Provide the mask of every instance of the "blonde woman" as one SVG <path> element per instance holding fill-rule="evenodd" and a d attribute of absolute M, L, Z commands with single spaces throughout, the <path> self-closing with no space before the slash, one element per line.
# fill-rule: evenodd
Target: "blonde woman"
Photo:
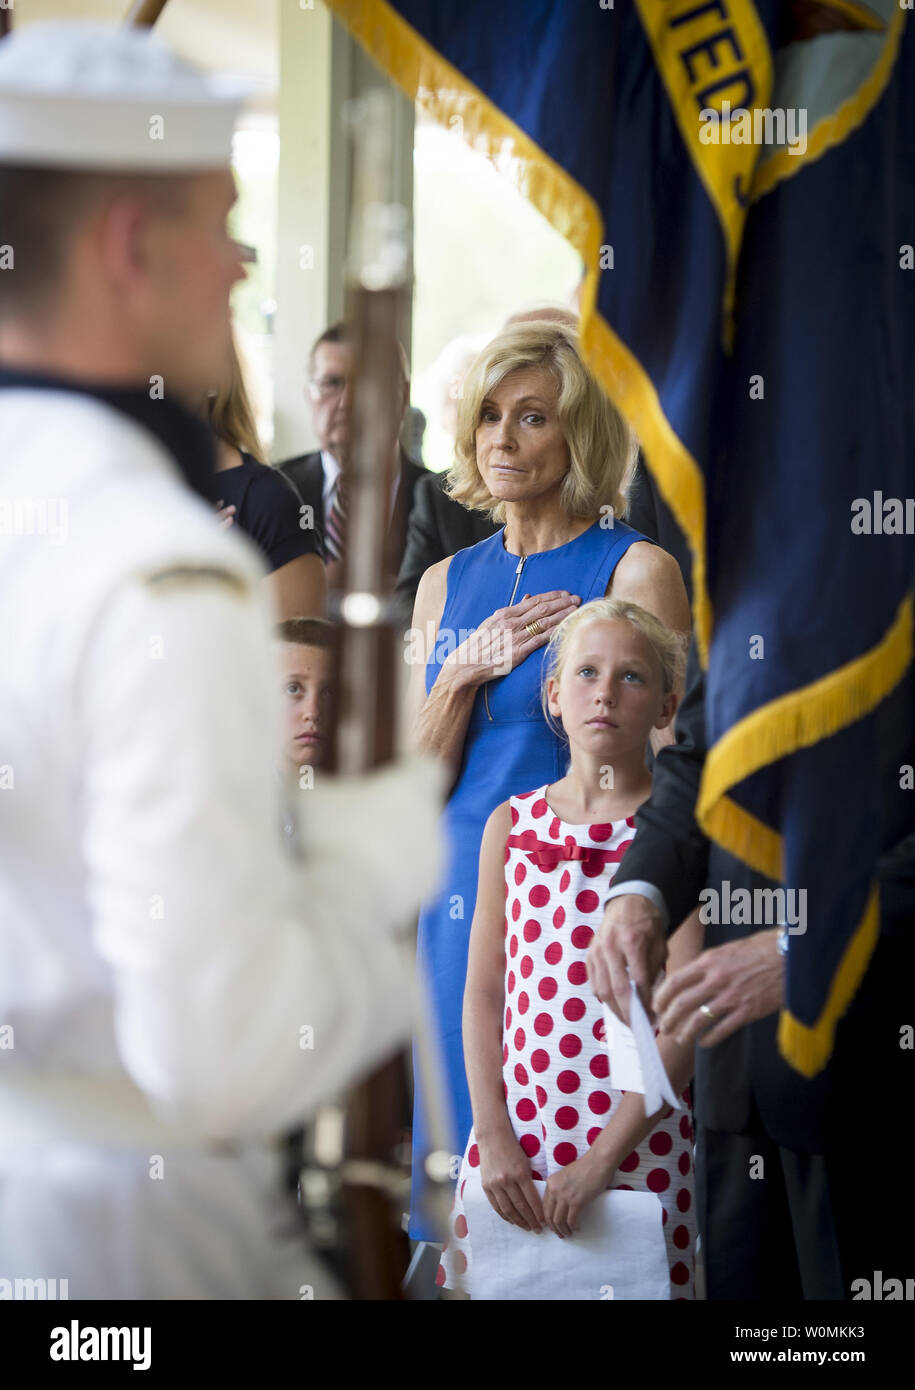
<path fill-rule="evenodd" d="M 226 374 L 217 391 L 208 398 L 209 419 L 217 441 L 216 471 L 212 494 L 226 520 L 231 520 L 257 544 L 269 572 L 266 581 L 271 591 L 278 620 L 324 616 L 326 593 L 325 569 L 315 531 L 301 528 L 300 498 L 291 482 L 279 471 L 263 463 L 264 452 L 259 439 L 238 356 L 233 343 Z"/>
<path fill-rule="evenodd" d="M 540 704 L 543 649 L 556 626 L 581 603 L 607 595 L 639 604 L 676 632 L 689 632 L 688 602 L 677 561 L 622 521 L 637 448 L 630 429 L 583 365 L 571 333 L 561 325 L 540 321 L 513 325 L 485 347 L 466 377 L 449 485 L 452 496 L 466 506 L 488 512 L 503 526 L 495 535 L 429 568 L 420 582 L 414 610 L 413 636 L 432 637 L 412 671 L 411 695 L 419 746 L 450 761 L 457 776 L 446 810 L 451 852 L 442 892 L 420 915 L 419 948 L 446 1070 L 455 1144 L 462 1150 L 471 1127 L 471 1109 L 464 1069 L 461 1022 L 469 933 L 476 900 L 478 860 L 484 825 L 494 808 L 518 791 L 556 781 L 565 774 L 565 746 L 544 718 Z M 410 1230 L 416 1239 L 438 1239 L 422 1208 L 422 1164 L 428 1147 L 422 1101 L 418 1094 L 414 1117 L 414 1184 Z"/>

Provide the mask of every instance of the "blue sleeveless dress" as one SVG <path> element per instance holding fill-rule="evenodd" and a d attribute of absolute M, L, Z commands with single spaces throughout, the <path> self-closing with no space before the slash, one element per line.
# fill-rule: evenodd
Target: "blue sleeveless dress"
<path fill-rule="evenodd" d="M 552 732 L 542 713 L 540 695 L 546 647 L 536 650 L 509 673 L 477 689 L 458 776 L 444 813 L 449 857 L 441 893 L 422 910 L 419 921 L 418 956 L 446 1081 L 445 1109 L 452 1123 L 452 1155 L 462 1154 L 473 1122 L 462 1046 L 462 1011 L 470 930 L 475 906 L 480 845 L 486 821 L 494 808 L 510 797 L 557 780 L 567 772 L 567 746 Z M 597 522 L 568 544 L 519 559 L 504 549 L 503 530 L 452 557 L 447 576 L 447 594 L 437 641 L 425 672 L 427 694 L 449 653 L 497 609 L 519 601 L 525 595 L 564 589 L 586 601 L 604 596 L 618 561 L 634 542 L 650 539 L 618 520 L 609 529 Z M 423 1210 L 423 1163 L 429 1149 L 418 1070 L 416 1078 L 410 1235 L 417 1240 L 437 1240 L 442 1238 Z"/>

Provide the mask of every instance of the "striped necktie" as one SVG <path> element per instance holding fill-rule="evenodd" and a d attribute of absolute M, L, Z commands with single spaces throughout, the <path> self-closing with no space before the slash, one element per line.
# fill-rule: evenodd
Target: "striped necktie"
<path fill-rule="evenodd" d="M 326 560 L 331 561 L 339 561 L 342 557 L 346 531 L 346 488 L 342 472 L 336 480 L 325 524 L 325 540 Z"/>

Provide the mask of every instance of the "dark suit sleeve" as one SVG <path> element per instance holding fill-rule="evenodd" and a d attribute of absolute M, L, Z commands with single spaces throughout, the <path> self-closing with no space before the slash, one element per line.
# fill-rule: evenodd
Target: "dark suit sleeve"
<path fill-rule="evenodd" d="M 405 614 L 408 623 L 422 574 L 432 565 L 445 558 L 449 552 L 444 550 L 434 507 L 435 491 L 441 486 L 437 475 L 427 474 L 417 480 L 413 493 L 413 503 L 409 514 L 404 555 L 399 572 L 395 592 L 399 612 Z"/>
<path fill-rule="evenodd" d="M 707 884 L 709 841 L 695 820 L 695 808 L 706 751 L 705 726 L 705 682 L 693 642 L 690 647 L 685 697 L 677 714 L 677 743 L 662 749 L 655 762 L 651 797 L 641 807 L 635 816 L 636 834 L 613 880 L 613 887 L 632 880 L 642 880 L 656 886 L 664 897 L 669 913 L 669 930 L 673 932 L 698 903 L 699 894 Z"/>
<path fill-rule="evenodd" d="M 684 533 L 661 495 L 640 453 L 628 496 L 627 524 L 659 544 L 678 561 L 688 596 L 692 603 L 692 559 Z"/>
<path fill-rule="evenodd" d="M 315 542 L 314 548 L 320 555 L 325 556 L 323 500 L 323 466 L 320 453 L 316 452 L 290 459 L 277 465 L 279 471 L 287 477 L 298 493 L 303 503 L 311 509 L 311 513 L 304 516 L 303 520 L 311 523 L 303 528 L 311 531 Z"/>
<path fill-rule="evenodd" d="M 654 495 L 643 459 L 639 452 L 628 496 L 628 507 L 625 519 L 626 523 L 647 537 L 660 543 L 659 527 Z"/>

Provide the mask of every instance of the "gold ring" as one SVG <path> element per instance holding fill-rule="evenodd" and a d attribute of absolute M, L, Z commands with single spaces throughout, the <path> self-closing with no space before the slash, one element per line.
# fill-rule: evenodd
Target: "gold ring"
<path fill-rule="evenodd" d="M 700 1012 L 711 1022 L 717 1021 L 717 1017 L 709 1007 L 707 1004 L 703 1003 L 700 1007 Z"/>
<path fill-rule="evenodd" d="M 544 628 L 538 619 L 535 619 L 525 624 L 525 630 L 532 636 L 539 636 L 544 632 Z"/>

